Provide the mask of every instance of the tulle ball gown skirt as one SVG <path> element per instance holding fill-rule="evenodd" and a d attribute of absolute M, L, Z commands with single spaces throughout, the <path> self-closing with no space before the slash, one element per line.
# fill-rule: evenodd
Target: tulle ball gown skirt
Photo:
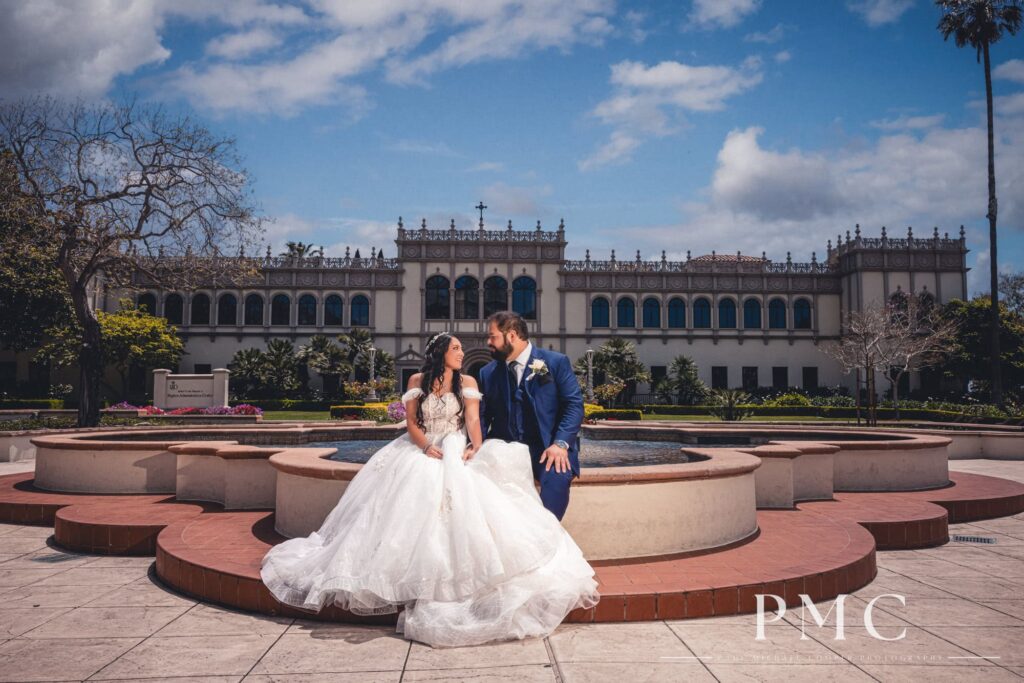
<path fill-rule="evenodd" d="M 405 607 L 398 619 L 398 631 L 408 638 L 442 648 L 550 634 L 574 607 L 590 608 L 599 600 L 594 572 L 571 537 L 542 505 L 533 482 L 528 448 L 522 444 L 488 439 L 470 462 L 461 460 L 467 437 L 455 432 L 442 440 L 443 459 L 426 457 L 405 434 L 375 453 L 352 481 L 319 530 L 307 537 L 290 539 L 270 549 L 262 563 L 262 580 L 282 603 L 317 612 L 330 602 L 357 614 L 386 614 Z"/>

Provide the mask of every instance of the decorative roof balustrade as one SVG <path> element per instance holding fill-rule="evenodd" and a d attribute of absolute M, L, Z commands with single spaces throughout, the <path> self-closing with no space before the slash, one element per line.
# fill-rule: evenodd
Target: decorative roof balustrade
<path fill-rule="evenodd" d="M 514 230 L 510 220 L 505 230 L 485 230 L 482 224 L 477 230 L 456 230 L 453 218 L 448 229 L 428 229 L 426 219 L 422 220 L 420 229 L 406 229 L 400 216 L 398 224 L 398 236 L 396 241 L 429 242 L 485 242 L 548 243 L 565 244 L 565 228 L 563 220 L 556 231 L 544 231 L 539 220 L 535 230 Z"/>
<path fill-rule="evenodd" d="M 738 259 L 733 256 L 709 257 L 701 257 L 684 261 L 671 261 L 664 258 L 660 261 L 630 260 L 617 260 L 613 258 L 609 260 L 590 260 L 589 252 L 585 260 L 568 260 L 563 262 L 561 270 L 565 272 L 627 272 L 650 273 L 740 273 L 751 274 L 766 273 L 829 274 L 837 273 L 838 269 L 832 264 L 815 260 L 805 263 L 792 262 L 790 258 L 785 262 L 773 262 L 763 258 Z"/>
<path fill-rule="evenodd" d="M 882 227 L 880 238 L 862 237 L 859 224 L 857 224 L 851 238 L 851 232 L 847 231 L 844 240 L 842 235 L 837 235 L 836 246 L 832 246 L 831 239 L 828 243 L 828 255 L 830 259 L 839 257 L 853 252 L 857 250 L 899 250 L 944 251 L 962 252 L 966 251 L 965 226 L 960 226 L 959 237 L 950 237 L 948 232 L 940 237 L 937 226 L 930 237 L 914 238 L 912 227 L 908 227 L 906 238 L 888 238 L 886 227 Z"/>

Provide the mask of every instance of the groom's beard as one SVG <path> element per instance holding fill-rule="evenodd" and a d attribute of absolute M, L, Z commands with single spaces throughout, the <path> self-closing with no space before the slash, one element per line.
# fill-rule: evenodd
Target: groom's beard
<path fill-rule="evenodd" d="M 504 338 L 503 345 L 501 348 L 492 347 L 491 352 L 492 358 L 499 361 L 506 361 L 511 355 L 513 351 L 512 345 Z"/>

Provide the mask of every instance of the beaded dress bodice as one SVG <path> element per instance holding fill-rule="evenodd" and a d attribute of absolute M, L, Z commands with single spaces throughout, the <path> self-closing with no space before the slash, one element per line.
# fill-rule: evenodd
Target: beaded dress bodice
<path fill-rule="evenodd" d="M 426 437 L 432 443 L 439 443 L 447 435 L 456 432 L 465 431 L 465 427 L 460 427 L 459 403 L 453 392 L 447 392 L 440 395 L 431 392 L 423 401 L 422 407 Z M 482 398 L 482 394 L 476 390 L 465 388 L 462 391 L 463 399 L 473 399 L 478 400 Z M 423 395 L 422 390 L 414 388 L 402 396 L 403 403 Z"/>

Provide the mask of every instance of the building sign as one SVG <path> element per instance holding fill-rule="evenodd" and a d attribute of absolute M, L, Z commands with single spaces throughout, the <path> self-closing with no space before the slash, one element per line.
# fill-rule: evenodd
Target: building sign
<path fill-rule="evenodd" d="M 221 369 L 215 370 L 210 374 L 171 374 L 169 370 L 154 370 L 154 405 L 161 408 L 170 409 L 185 407 L 210 407 L 227 405 L 229 371 Z"/>

